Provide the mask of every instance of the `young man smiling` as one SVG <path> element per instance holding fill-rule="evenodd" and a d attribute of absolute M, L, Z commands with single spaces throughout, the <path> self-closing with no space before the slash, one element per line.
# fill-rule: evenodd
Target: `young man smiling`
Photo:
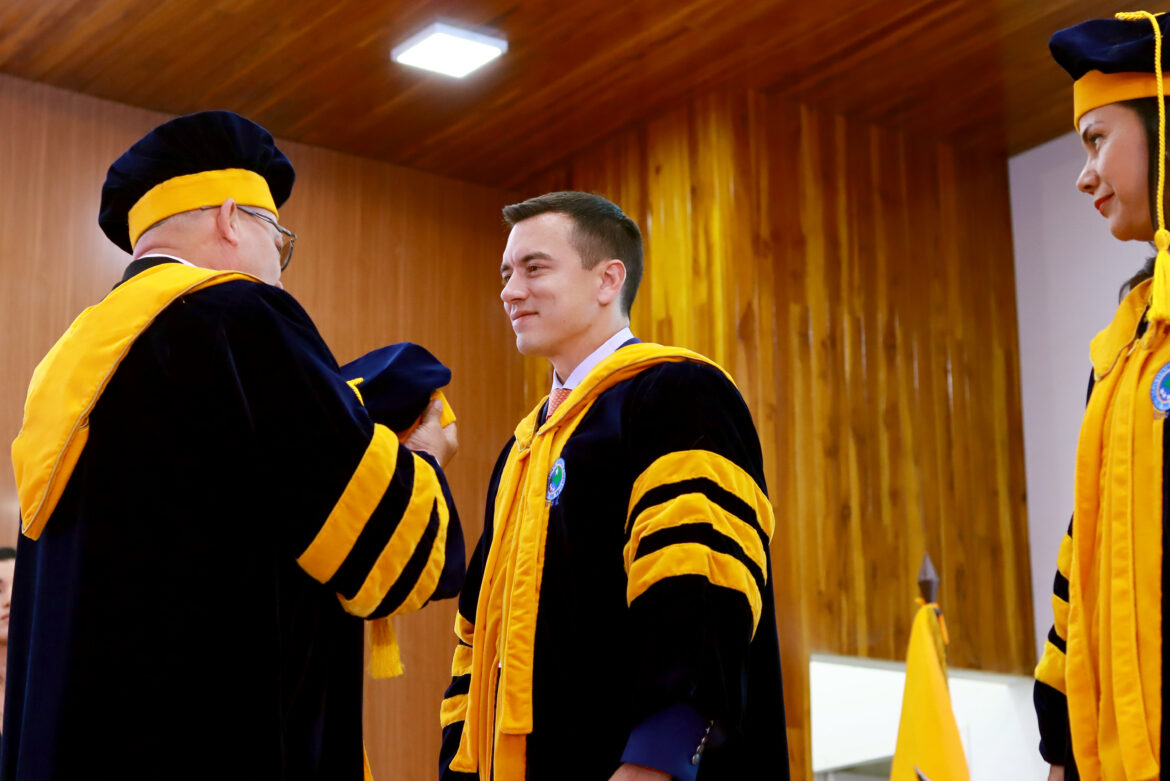
<path fill-rule="evenodd" d="M 473 556 L 455 625 L 459 641 L 441 717 L 444 733 L 439 772 L 444 779 L 709 779 L 761 777 L 787 779 L 788 767 L 769 549 L 774 519 L 764 484 L 760 446 L 747 408 L 729 376 L 711 361 L 687 350 L 642 343 L 629 330 L 629 314 L 643 269 L 639 228 L 615 205 L 596 194 L 550 193 L 504 209 L 511 231 L 502 261 L 502 300 L 521 353 L 547 358 L 554 371 L 551 395 L 521 421 L 498 461 L 490 482 L 484 532 Z"/>

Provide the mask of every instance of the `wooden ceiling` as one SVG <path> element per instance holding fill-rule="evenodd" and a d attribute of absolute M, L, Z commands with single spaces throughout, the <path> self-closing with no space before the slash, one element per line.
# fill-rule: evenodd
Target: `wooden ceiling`
<path fill-rule="evenodd" d="M 1132 6 L 1098 0 L 701 0 L 332 0 L 0 0 L 0 72 L 172 114 L 227 107 L 258 120 L 278 136 L 485 184 L 513 185 L 634 120 L 645 119 L 691 95 L 726 85 L 774 91 L 820 108 L 920 134 L 1015 153 L 1070 130 L 1071 94 L 1067 77 L 1049 58 L 1046 40 L 1055 29 Z M 410 69 L 389 61 L 390 48 L 437 18 L 497 28 L 510 40 L 509 54 L 462 81 Z"/>

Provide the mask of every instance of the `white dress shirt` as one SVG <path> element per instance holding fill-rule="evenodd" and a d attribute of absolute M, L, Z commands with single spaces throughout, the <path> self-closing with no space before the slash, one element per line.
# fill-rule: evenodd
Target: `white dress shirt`
<path fill-rule="evenodd" d="M 585 376 L 603 360 L 611 355 L 624 343 L 634 337 L 630 328 L 626 327 L 616 333 L 604 342 L 571 371 L 567 379 L 562 382 L 554 369 L 552 389 L 555 390 L 561 388 L 572 389 L 583 380 Z"/>

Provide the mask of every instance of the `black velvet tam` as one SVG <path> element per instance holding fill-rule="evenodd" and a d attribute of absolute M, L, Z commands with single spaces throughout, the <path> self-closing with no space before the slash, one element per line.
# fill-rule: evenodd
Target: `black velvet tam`
<path fill-rule="evenodd" d="M 432 393 L 450 383 L 451 371 L 424 348 L 417 344 L 405 342 L 391 345 L 375 350 L 341 367 L 341 374 L 357 388 L 372 419 L 396 432 L 406 432 L 419 418 L 426 409 Z"/>
<path fill-rule="evenodd" d="M 155 186 L 173 178 L 202 172 L 229 169 L 242 169 L 255 172 L 267 181 L 274 202 L 278 208 L 287 200 L 295 180 L 295 172 L 287 157 L 278 149 L 271 134 L 258 124 L 230 111 L 205 111 L 176 118 L 157 127 L 137 142 L 110 166 L 103 186 L 98 224 L 110 240 L 127 252 L 132 252 L 127 215 L 135 204 Z"/>
<path fill-rule="evenodd" d="M 1153 27 L 1148 20 L 1131 21 L 1112 19 L 1093 19 L 1057 32 L 1051 37 L 1049 45 L 1053 57 L 1069 74 L 1075 82 L 1090 71 L 1095 70 L 1105 73 L 1151 72 L 1155 54 Z M 1162 14 L 1156 17 L 1163 36 L 1170 25 L 1170 17 Z M 1164 42 L 1162 53 L 1162 70 L 1166 70 L 1170 55 Z"/>

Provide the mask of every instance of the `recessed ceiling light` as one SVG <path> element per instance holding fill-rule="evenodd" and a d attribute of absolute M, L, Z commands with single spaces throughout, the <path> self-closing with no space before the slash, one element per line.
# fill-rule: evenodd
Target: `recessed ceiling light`
<path fill-rule="evenodd" d="M 460 28 L 437 21 L 392 50 L 392 59 L 399 63 L 461 78 L 506 52 L 508 48 L 507 41 L 501 38 Z"/>

